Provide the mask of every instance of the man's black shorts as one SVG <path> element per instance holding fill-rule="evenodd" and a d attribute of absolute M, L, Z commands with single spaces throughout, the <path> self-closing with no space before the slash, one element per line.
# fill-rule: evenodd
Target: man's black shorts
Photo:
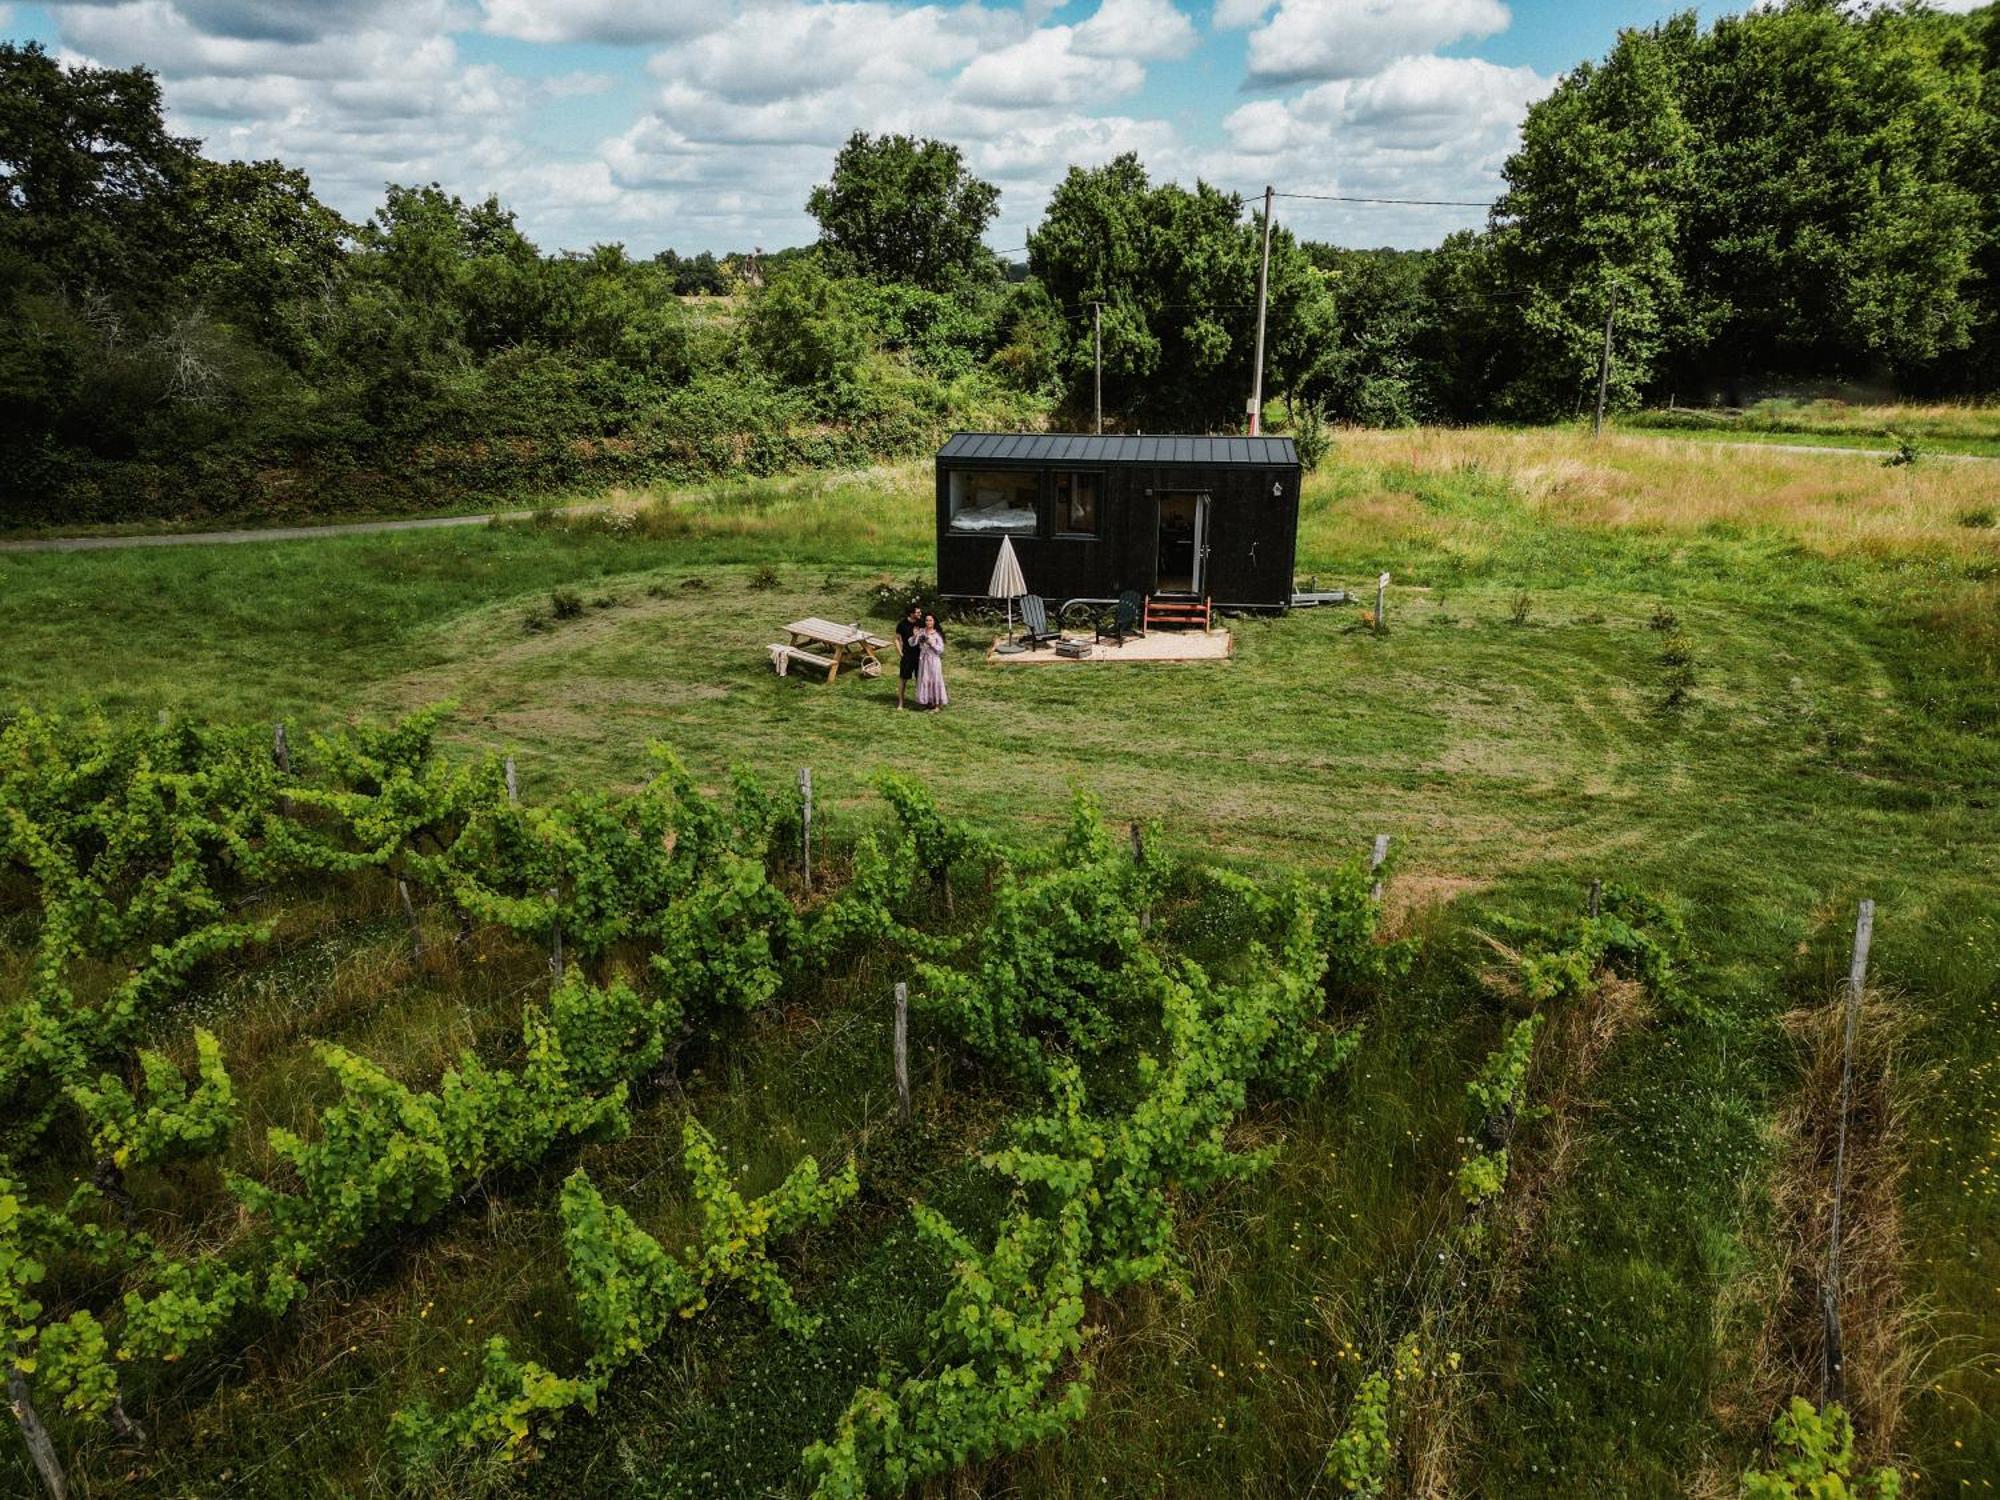
<path fill-rule="evenodd" d="M 899 680 L 908 681 L 917 677 L 921 653 L 919 649 L 909 649 L 901 653 L 899 667 Z"/>

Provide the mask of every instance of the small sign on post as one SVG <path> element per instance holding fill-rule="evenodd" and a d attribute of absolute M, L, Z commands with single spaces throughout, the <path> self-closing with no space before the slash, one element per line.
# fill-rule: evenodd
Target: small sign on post
<path fill-rule="evenodd" d="M 798 784 L 801 812 L 801 853 L 804 884 L 808 892 L 812 890 L 811 834 L 813 799 L 810 767 L 802 767 L 798 773 Z"/>
<path fill-rule="evenodd" d="M 897 982 L 894 989 L 893 1059 L 900 1117 L 906 1123 L 910 1120 L 912 1111 L 907 1056 L 908 987 L 906 982 Z"/>
<path fill-rule="evenodd" d="M 1380 872 L 1385 862 L 1391 840 L 1389 835 L 1375 835 L 1370 862 L 1370 872 L 1374 879 L 1371 891 L 1371 900 L 1379 904 L 1383 896 L 1384 884 L 1380 876 Z"/>

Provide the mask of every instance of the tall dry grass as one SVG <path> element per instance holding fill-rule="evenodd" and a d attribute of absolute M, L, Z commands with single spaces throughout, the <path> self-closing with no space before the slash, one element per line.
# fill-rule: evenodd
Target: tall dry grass
<path fill-rule="evenodd" d="M 933 545 L 934 495 L 930 465 L 913 462 L 851 470 L 744 479 L 682 490 L 614 489 L 599 509 L 538 512 L 533 524 L 577 531 L 662 540 L 771 543 L 803 560 L 834 561 L 864 557 L 899 563 L 921 555 Z"/>
<path fill-rule="evenodd" d="M 1373 484 L 1344 494 L 1338 509 L 1379 519 L 1433 516 L 1462 525 L 1475 517 L 1409 507 L 1409 479 L 1458 480 L 1475 492 L 1479 481 L 1504 480 L 1527 517 L 1548 526 L 1692 535 L 1721 528 L 1775 535 L 1821 556 L 1879 558 L 1918 554 L 1969 562 L 2000 562 L 2000 530 L 1989 523 L 2000 492 L 2000 465 L 1932 460 L 1894 469 L 1857 455 L 1786 452 L 1610 434 L 1601 439 L 1558 430 L 1421 429 L 1343 432 L 1335 467 L 1313 477 L 1307 495 L 1350 483 L 1341 473 L 1361 465 L 1373 471 Z"/>
<path fill-rule="evenodd" d="M 1734 1311 L 1762 1310 L 1737 1371 L 1717 1391 L 1713 1404 L 1724 1427 L 1750 1441 L 1792 1395 L 1820 1401 L 1826 1351 L 1820 1289 L 1827 1266 L 1840 1129 L 1846 1005 L 1838 995 L 1824 1005 L 1792 1011 L 1782 1021 L 1799 1054 L 1800 1088 L 1771 1127 L 1776 1166 L 1769 1180 L 1772 1237 L 1769 1253 L 1747 1265 L 1723 1298 Z M 1905 1008 L 1873 995 L 1863 1002 L 1857 1026 L 1845 1156 L 1839 1305 L 1844 1403 L 1854 1420 L 1859 1452 L 1868 1465 L 1897 1460 L 1905 1409 L 1913 1396 L 1928 1336 L 1923 1309 L 1906 1294 L 1907 1254 L 1900 1186 L 1908 1161 L 1905 1121 L 1910 1087 L 1897 1079 L 1896 1055 L 1909 1023 Z M 1693 1489 L 1701 1496 L 1734 1494 L 1734 1473 L 1712 1462 Z"/>

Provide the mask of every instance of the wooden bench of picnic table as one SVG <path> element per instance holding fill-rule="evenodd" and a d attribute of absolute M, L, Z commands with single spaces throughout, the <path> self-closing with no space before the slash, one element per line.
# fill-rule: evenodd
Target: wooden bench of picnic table
<path fill-rule="evenodd" d="M 813 653 L 785 643 L 774 643 L 767 647 L 775 672 L 780 676 L 789 675 L 788 668 L 791 664 L 809 665 L 825 671 L 830 682 L 839 665 L 834 658 Z"/>
<path fill-rule="evenodd" d="M 864 676 L 878 676 L 882 669 L 876 653 L 891 646 L 891 641 L 862 630 L 856 625 L 843 625 L 813 616 L 784 626 L 789 642 L 768 646 L 774 670 L 780 675 L 787 675 L 787 667 L 792 661 L 824 669 L 828 683 L 835 680 L 844 666 L 857 666 Z M 827 655 L 807 650 L 808 645 L 824 648 Z"/>

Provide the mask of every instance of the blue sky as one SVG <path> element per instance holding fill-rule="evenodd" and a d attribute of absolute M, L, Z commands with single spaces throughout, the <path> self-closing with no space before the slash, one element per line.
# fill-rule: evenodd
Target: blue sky
<path fill-rule="evenodd" d="M 1000 0 L 190 0 L 93 0 L 72 4 L 0 4 L 0 32 L 107 65 L 147 64 L 161 75 L 170 121 L 219 156 L 279 157 L 310 172 L 321 195 L 352 217 L 367 214 L 387 181 L 436 181 L 466 197 L 498 192 L 545 249 L 621 240 L 634 252 L 777 247 L 813 237 L 802 203 L 852 129 L 912 131 L 955 141 L 1004 194 L 990 244 L 1018 247 L 1065 169 L 1135 149 L 1156 177 L 1335 195 L 1490 200 L 1524 109 L 1577 60 L 1602 55 L 1621 26 L 1651 24 L 1677 7 L 1648 0 Z M 1307 235 L 1352 244 L 1425 245 L 1483 218 L 1479 210 L 1286 201 L 1280 218 Z"/>

